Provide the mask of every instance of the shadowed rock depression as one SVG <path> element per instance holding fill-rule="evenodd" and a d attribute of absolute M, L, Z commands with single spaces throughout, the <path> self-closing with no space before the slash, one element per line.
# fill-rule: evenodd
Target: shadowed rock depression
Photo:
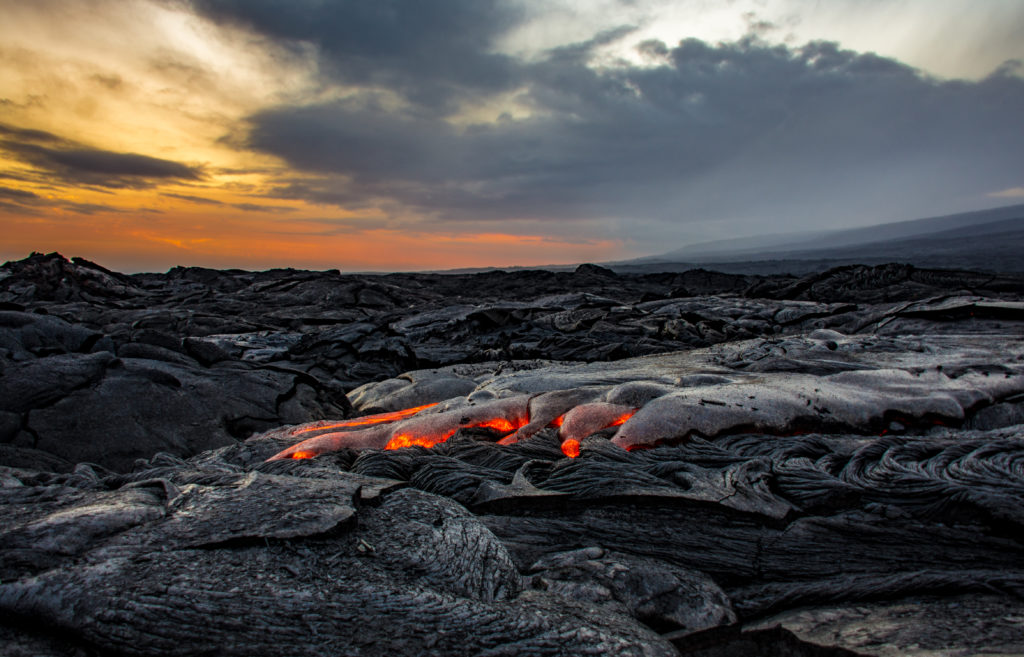
<path fill-rule="evenodd" d="M 628 275 L 589 265 L 572 272 L 343 276 L 336 272 L 172 270 L 166 274 L 122 275 L 86 261 L 38 255 L 0 267 L 0 641 L 9 655 L 580 655 L 955 655 L 1024 653 L 1024 279 L 902 266 L 845 267 L 804 277 L 727 275 L 710 272 Z"/>

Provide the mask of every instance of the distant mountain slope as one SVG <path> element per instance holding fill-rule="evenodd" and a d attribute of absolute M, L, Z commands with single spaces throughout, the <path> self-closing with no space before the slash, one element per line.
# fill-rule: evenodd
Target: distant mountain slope
<path fill-rule="evenodd" d="M 700 267 L 738 273 L 804 273 L 844 264 L 879 264 L 889 262 L 903 262 L 922 267 L 948 267 L 994 271 L 1024 271 L 1024 204 L 992 209 L 832 232 L 768 236 L 693 245 L 664 254 L 610 265 L 617 271 L 673 270 Z"/>
<path fill-rule="evenodd" d="M 863 245 L 837 249 L 812 250 L 807 255 L 852 263 L 874 264 L 897 261 L 924 267 L 979 269 L 998 271 L 1024 271 L 1024 219 L 1012 220 L 1015 226 L 1010 226 L 1008 221 L 993 222 L 943 231 L 932 236 L 919 236 L 896 240 L 875 242 Z M 799 257 L 799 253 L 788 254 L 790 258 Z"/>
<path fill-rule="evenodd" d="M 681 248 L 661 255 L 638 259 L 628 264 L 637 264 L 651 262 L 718 262 L 743 261 L 792 257 L 798 253 L 810 257 L 820 257 L 811 252 L 861 246 L 911 238 L 954 237 L 949 231 L 961 230 L 963 235 L 994 234 L 1013 230 L 1024 225 L 1024 204 L 998 208 L 835 231 L 768 235 L 702 243 Z"/>

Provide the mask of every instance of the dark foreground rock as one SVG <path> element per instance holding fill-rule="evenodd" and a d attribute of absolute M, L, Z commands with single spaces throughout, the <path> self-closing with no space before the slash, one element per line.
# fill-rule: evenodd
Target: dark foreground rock
<path fill-rule="evenodd" d="M 85 465 L 66 475 L 3 468 L 0 606 L 9 654 L 59 655 L 74 648 L 94 655 L 267 654 L 448 655 L 721 654 L 758 644 L 762 654 L 1013 654 L 1021 650 L 1019 628 L 1024 582 L 1021 509 L 1024 444 L 1020 425 L 999 430 L 936 434 L 900 440 L 857 435 L 739 436 L 717 443 L 700 441 L 629 454 L 612 451 L 601 438 L 577 460 L 562 459 L 557 442 L 545 433 L 507 448 L 461 436 L 432 452 L 423 448 L 263 463 L 281 443 L 265 436 L 184 461 L 163 455 L 130 475 L 106 475 Z M 824 652 L 820 647 L 837 646 L 853 652 Z M 465 507 L 449 497 L 470 498 Z"/>
<path fill-rule="evenodd" d="M 640 408 L 625 424 L 584 437 L 578 459 L 562 455 L 564 428 L 544 427 L 510 446 L 497 444 L 495 430 L 465 428 L 432 449 L 338 449 L 315 458 L 266 460 L 301 435 L 335 430 L 323 421 L 282 428 L 184 460 L 164 453 L 121 475 L 82 463 L 65 474 L 0 467 L 0 633 L 8 639 L 7 654 L 178 655 L 186 654 L 535 655 L 619 654 L 946 655 L 1019 653 L 1024 596 L 1024 470 L 1024 342 L 1017 336 L 979 335 L 851 338 L 833 331 L 597 365 L 455 366 L 399 379 L 410 397 L 423 402 L 440 389 L 430 381 L 477 380 L 474 392 L 421 412 L 441 418 L 444 404 L 468 414 L 531 392 L 541 414 L 556 400 L 577 410 L 628 397 Z M 613 440 L 654 427 L 666 433 L 654 448 L 626 452 Z M 372 406 L 396 393 L 384 382 L 360 392 Z M 798 392 L 815 402 L 794 405 Z"/>

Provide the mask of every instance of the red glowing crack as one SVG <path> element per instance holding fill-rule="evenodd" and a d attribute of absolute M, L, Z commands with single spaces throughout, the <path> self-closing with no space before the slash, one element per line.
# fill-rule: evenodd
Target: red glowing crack
<path fill-rule="evenodd" d="M 278 453 L 268 460 L 311 458 L 318 455 L 346 448 L 357 449 L 396 449 L 412 446 L 432 447 L 446 441 L 461 428 L 487 428 L 501 435 L 508 435 L 528 423 L 528 397 L 521 396 L 492 401 L 485 404 L 437 411 L 430 405 L 374 416 L 374 422 L 361 422 L 362 418 L 349 421 L 300 429 L 295 434 L 332 429 L 332 431 L 309 438 Z"/>
<path fill-rule="evenodd" d="M 308 426 L 293 431 L 293 436 L 318 431 L 324 432 L 295 444 L 267 460 L 306 459 L 342 449 L 397 449 L 414 446 L 431 448 L 448 440 L 461 428 L 483 428 L 491 430 L 505 441 L 517 437 L 517 431 L 530 423 L 530 397 L 518 396 L 477 405 L 446 410 L 433 410 L 436 403 L 334 423 Z M 579 405 L 549 421 L 546 426 L 558 427 L 563 452 L 572 459 L 580 454 L 580 440 L 602 429 L 624 423 L 636 411 L 625 406 L 597 402 Z"/>
<path fill-rule="evenodd" d="M 410 417 L 424 410 L 437 405 L 437 402 L 396 411 L 364 416 L 331 424 L 307 426 L 298 429 L 293 432 L 294 435 L 329 429 L 333 429 L 372 425 L 392 422 Z"/>

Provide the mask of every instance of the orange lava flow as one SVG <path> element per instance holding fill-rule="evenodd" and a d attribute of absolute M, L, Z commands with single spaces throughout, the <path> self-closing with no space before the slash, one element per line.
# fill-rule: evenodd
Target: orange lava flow
<path fill-rule="evenodd" d="M 388 442 L 384 449 L 390 450 L 413 446 L 421 446 L 430 448 L 446 441 L 456 433 L 457 429 L 452 429 L 437 435 L 415 435 L 403 433 L 393 436 Z M 504 435 L 511 433 L 525 424 L 525 421 L 514 421 L 499 417 L 462 425 L 466 428 L 488 428 Z"/>
<path fill-rule="evenodd" d="M 570 458 L 577 458 L 580 453 L 580 441 L 573 439 L 567 439 L 561 445 L 561 449 L 564 455 Z"/>
<path fill-rule="evenodd" d="M 433 403 L 405 409 L 397 411 L 370 415 L 352 419 L 333 424 L 303 428 L 293 432 L 296 434 L 332 429 L 348 427 L 356 427 L 391 422 L 407 418 L 412 416 L 423 410 L 437 405 L 437 403 Z"/>
<path fill-rule="evenodd" d="M 392 450 L 415 446 L 432 448 L 448 440 L 461 429 L 476 428 L 489 430 L 505 439 L 516 436 L 518 431 L 530 425 L 527 395 L 494 401 L 491 407 L 484 405 L 473 408 L 460 408 L 412 417 L 437 404 L 430 404 L 333 423 L 295 429 L 294 434 L 318 433 L 276 454 L 267 460 L 290 459 L 297 460 L 314 458 L 319 455 L 348 447 L 355 449 L 382 449 Z M 559 427 L 559 433 L 573 423 L 579 435 L 563 435 L 561 448 L 566 457 L 575 458 L 580 454 L 580 440 L 595 430 L 625 423 L 635 411 L 621 406 L 598 404 L 596 408 L 573 421 L 573 414 L 563 414 L 551 420 L 549 426 Z"/>
<path fill-rule="evenodd" d="M 520 423 L 516 423 L 504 418 L 493 418 L 486 421 L 475 423 L 468 426 L 478 428 L 489 428 L 503 434 L 507 434 L 512 432 L 525 425 L 525 422 Z"/>
<path fill-rule="evenodd" d="M 623 424 L 635 414 L 636 410 L 631 411 L 623 414 L 613 420 L 608 426 L 618 426 Z"/>
<path fill-rule="evenodd" d="M 444 442 L 454 435 L 454 430 L 439 436 L 416 436 L 409 434 L 399 434 L 392 437 L 384 448 L 387 450 L 391 450 L 414 446 L 420 446 L 430 448 Z"/>

